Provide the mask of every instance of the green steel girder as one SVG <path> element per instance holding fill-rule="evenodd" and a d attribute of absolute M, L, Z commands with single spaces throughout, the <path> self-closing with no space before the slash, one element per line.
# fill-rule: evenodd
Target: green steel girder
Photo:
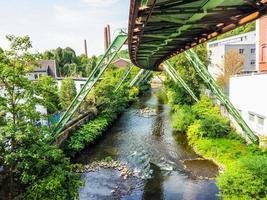
<path fill-rule="evenodd" d="M 86 82 L 79 93 L 76 96 L 60 120 L 57 124 L 53 132 L 52 133 L 52 138 L 56 138 L 64 128 L 66 125 L 70 120 L 82 102 L 102 75 L 114 59 L 117 54 L 121 48 L 126 42 L 128 37 L 125 33 L 120 33 L 114 40 L 101 59 L 97 65 L 89 76 Z"/>
<path fill-rule="evenodd" d="M 134 84 L 135 86 L 138 81 L 139 81 L 140 77 L 142 78 L 145 71 L 144 69 L 140 69 L 139 71 L 130 83 L 129 86 L 130 88 L 134 86 Z"/>
<path fill-rule="evenodd" d="M 129 86 L 130 88 L 134 86 L 138 85 L 146 81 L 150 76 L 153 72 L 153 71 L 141 69 L 136 75 L 130 83 Z"/>
<path fill-rule="evenodd" d="M 250 128 L 244 120 L 240 114 L 220 88 L 216 83 L 216 82 L 207 69 L 207 68 L 199 58 L 196 53 L 192 50 L 191 49 L 185 52 L 187 58 L 192 64 L 192 65 L 199 75 L 201 77 L 212 92 L 217 98 L 226 108 L 231 116 L 232 116 L 242 129 L 248 138 L 254 143 L 258 144 L 259 140 L 259 139 Z"/>
<path fill-rule="evenodd" d="M 115 91 L 115 92 L 119 90 L 119 89 L 123 83 L 127 78 L 131 72 L 134 66 L 132 65 L 129 67 L 128 67 L 122 77 L 118 83 L 115 88 L 116 88 Z"/>
<path fill-rule="evenodd" d="M 170 61 L 165 61 L 165 64 L 164 62 L 163 67 L 166 72 L 173 80 L 176 84 L 179 84 L 183 86 L 183 87 L 197 103 L 199 101 L 197 97 L 196 97 L 194 93 L 183 79 L 173 67 L 169 62 Z"/>
<path fill-rule="evenodd" d="M 129 36 L 129 51 L 132 63 L 139 67 L 156 71 L 160 70 L 159 65 L 172 56 L 182 52 L 198 44 L 213 38 L 225 32 L 252 21 L 267 13 L 267 1 L 263 0 L 175 0 L 131 0 L 131 5 L 128 30 Z"/>

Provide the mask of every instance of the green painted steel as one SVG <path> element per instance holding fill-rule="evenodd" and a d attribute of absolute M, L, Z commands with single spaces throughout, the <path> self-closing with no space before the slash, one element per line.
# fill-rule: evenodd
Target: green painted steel
<path fill-rule="evenodd" d="M 165 61 L 165 64 L 164 62 L 163 67 L 166 72 L 173 80 L 176 84 L 179 84 L 183 86 L 183 87 L 197 103 L 199 101 L 197 97 L 196 97 L 194 93 L 183 79 L 173 67 L 169 62 L 170 61 Z"/>
<path fill-rule="evenodd" d="M 127 69 L 120 80 L 116 86 L 115 92 L 120 88 L 123 83 L 127 78 L 131 72 L 134 66 L 132 64 L 131 66 L 127 68 Z"/>
<path fill-rule="evenodd" d="M 129 35 L 129 53 L 133 64 L 141 68 L 160 71 L 159 65 L 169 58 L 197 45 L 228 31 L 255 20 L 261 16 L 267 14 L 267 1 L 259 0 L 172 0 L 131 0 L 129 23 L 128 29 Z"/>
<path fill-rule="evenodd" d="M 117 54 L 121 48 L 125 43 L 126 42 L 128 37 L 125 33 L 121 32 L 114 40 L 101 59 L 97 65 L 88 78 L 86 82 L 72 102 L 60 120 L 57 124 L 52 134 L 53 138 L 57 137 L 59 133 L 63 130 L 66 125 L 70 120 L 82 102 L 88 94 L 104 72 L 114 59 Z"/>
<path fill-rule="evenodd" d="M 131 82 L 130 81 L 129 87 L 133 87 L 135 85 L 137 85 L 135 84 L 139 81 L 140 77 L 142 77 L 145 71 L 144 69 L 140 69 L 140 70 L 136 75 Z"/>
<path fill-rule="evenodd" d="M 135 85 L 139 85 L 147 81 L 147 79 L 151 76 L 152 72 L 153 71 L 147 70 L 145 70 L 145 72 L 143 74 L 136 83 Z"/>
<path fill-rule="evenodd" d="M 244 120 L 240 114 L 230 101 L 226 95 L 225 95 L 221 89 L 216 83 L 216 82 L 208 71 L 206 66 L 202 62 L 194 51 L 190 49 L 190 50 L 186 51 L 185 53 L 187 58 L 192 64 L 194 68 L 207 85 L 209 88 L 218 99 L 226 108 L 230 114 L 235 120 L 243 130 L 244 132 L 247 136 L 252 142 L 257 144 L 259 143 L 259 139 L 250 128 Z"/>

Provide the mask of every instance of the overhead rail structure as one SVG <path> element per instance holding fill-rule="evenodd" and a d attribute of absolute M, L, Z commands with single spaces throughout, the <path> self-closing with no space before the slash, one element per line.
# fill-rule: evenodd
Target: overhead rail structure
<path fill-rule="evenodd" d="M 169 62 L 170 61 L 165 61 L 164 65 L 163 63 L 163 68 L 166 72 L 172 79 L 176 84 L 180 84 L 188 93 L 197 103 L 199 101 L 195 94 L 194 93 L 188 85 L 178 73 Z"/>
<path fill-rule="evenodd" d="M 207 68 L 200 59 L 195 52 L 191 49 L 185 52 L 188 61 L 192 63 L 192 65 L 198 74 L 204 81 L 205 83 L 208 87 L 221 103 L 225 106 L 229 113 L 235 120 L 242 129 L 250 141 L 254 143 L 259 143 L 259 139 L 254 133 L 244 120 L 237 109 L 235 108 L 228 98 L 217 84 L 213 77 L 210 74 L 207 69 Z"/>
<path fill-rule="evenodd" d="M 267 8 L 267 0 L 131 0 L 128 33 L 129 37 L 128 44 L 130 57 L 133 64 L 141 68 L 153 70 L 157 71 L 160 70 L 160 64 L 171 57 L 219 35 L 255 20 L 266 13 Z"/>
<path fill-rule="evenodd" d="M 89 76 L 86 82 L 74 99 L 63 115 L 60 119 L 53 131 L 52 136 L 54 138 L 56 138 L 64 128 L 70 120 L 85 98 L 99 79 L 104 72 L 114 59 L 117 54 L 120 50 L 122 46 L 126 43 L 128 37 L 126 33 L 121 32 L 113 41 L 97 65 Z"/>

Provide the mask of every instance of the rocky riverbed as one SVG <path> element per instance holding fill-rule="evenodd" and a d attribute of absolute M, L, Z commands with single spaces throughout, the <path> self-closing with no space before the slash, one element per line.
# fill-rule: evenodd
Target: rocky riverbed
<path fill-rule="evenodd" d="M 122 163 L 118 161 L 111 160 L 107 161 L 104 160 L 100 161 L 95 161 L 89 164 L 85 165 L 80 169 L 76 172 L 82 173 L 89 172 L 93 172 L 102 169 L 113 169 L 119 171 L 120 175 L 123 179 L 126 179 L 131 176 L 137 176 L 137 172 L 136 174 L 133 170 L 129 169 L 125 163 Z"/>

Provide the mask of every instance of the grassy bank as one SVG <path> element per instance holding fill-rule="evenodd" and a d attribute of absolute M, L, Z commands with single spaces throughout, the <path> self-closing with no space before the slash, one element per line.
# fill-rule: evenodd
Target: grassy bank
<path fill-rule="evenodd" d="M 191 106 L 185 105 L 170 104 L 173 112 L 172 119 L 174 129 L 187 135 L 189 143 L 196 151 L 198 153 L 204 157 L 213 160 L 225 170 L 216 178 L 216 183 L 220 191 L 220 196 L 224 199 L 240 199 L 244 200 L 253 199 L 267 199 L 267 153 L 260 149 L 255 145 L 249 145 L 230 127 L 230 123 L 228 119 L 221 116 L 220 112 L 218 107 L 213 105 L 212 101 L 202 94 L 200 102 L 199 102 Z M 173 102 L 170 98 L 170 102 Z"/>
<path fill-rule="evenodd" d="M 67 141 L 64 148 L 67 153 L 72 156 L 84 149 L 87 146 L 94 143 L 107 129 L 128 106 L 130 102 L 131 102 L 135 99 L 139 92 L 138 88 L 134 88 L 126 92 L 119 92 L 112 96 L 113 97 L 109 96 L 110 100 L 105 103 L 107 103 L 105 106 L 96 117 L 96 118 L 90 121 L 86 124 L 82 126 L 79 130 L 72 134 Z"/>

